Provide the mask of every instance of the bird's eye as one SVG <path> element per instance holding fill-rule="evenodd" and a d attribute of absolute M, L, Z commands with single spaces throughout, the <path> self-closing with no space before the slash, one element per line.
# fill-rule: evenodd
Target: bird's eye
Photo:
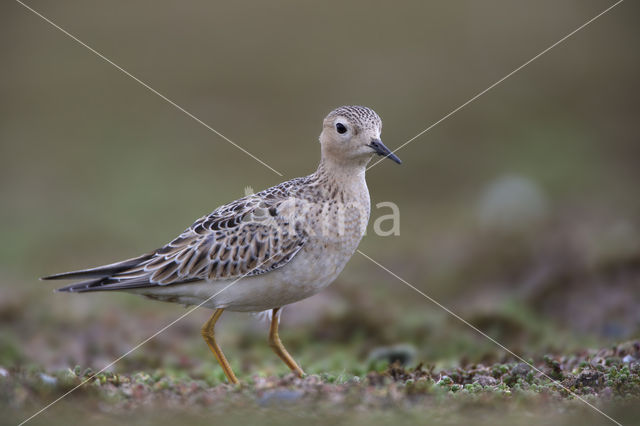
<path fill-rule="evenodd" d="M 337 123 L 336 125 L 336 129 L 338 133 L 343 134 L 347 132 L 347 129 L 345 125 L 341 123 Z"/>

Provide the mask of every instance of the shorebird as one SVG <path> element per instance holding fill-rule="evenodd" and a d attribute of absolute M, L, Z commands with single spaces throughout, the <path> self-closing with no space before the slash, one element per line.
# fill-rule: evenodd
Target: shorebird
<path fill-rule="evenodd" d="M 160 248 L 138 257 L 99 267 L 46 276 L 44 280 L 65 279 L 82 279 L 59 290 L 63 292 L 123 291 L 162 301 L 202 306 L 215 310 L 200 332 L 231 383 L 239 382 L 214 337 L 214 327 L 224 310 L 252 312 L 271 311 L 269 345 L 294 373 L 302 377 L 304 372 L 283 346 L 278 334 L 279 311 L 284 306 L 314 295 L 335 280 L 355 251 L 364 234 L 370 213 L 370 198 L 365 179 L 366 166 L 374 155 L 384 156 L 400 164 L 401 160 L 380 141 L 382 121 L 372 109 L 360 106 L 343 106 L 332 111 L 325 117 L 319 140 L 321 147 L 321 161 L 316 171 L 305 177 L 296 178 L 222 206 L 200 218 L 174 240 Z"/>

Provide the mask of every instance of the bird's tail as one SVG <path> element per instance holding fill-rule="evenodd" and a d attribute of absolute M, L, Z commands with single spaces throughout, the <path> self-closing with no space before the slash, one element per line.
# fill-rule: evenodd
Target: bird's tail
<path fill-rule="evenodd" d="M 141 256 L 114 263 L 93 268 L 86 269 L 62 273 L 42 277 L 41 280 L 81 279 L 86 280 L 58 289 L 58 291 L 67 292 L 79 292 L 100 290 L 101 285 L 104 280 L 114 275 L 131 269 L 150 259 L 154 253 L 149 253 Z"/>

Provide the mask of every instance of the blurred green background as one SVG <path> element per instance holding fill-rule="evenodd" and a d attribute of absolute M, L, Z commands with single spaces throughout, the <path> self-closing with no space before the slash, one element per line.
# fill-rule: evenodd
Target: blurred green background
<path fill-rule="evenodd" d="M 319 158 L 318 136 L 322 118 L 337 105 L 360 104 L 374 108 L 384 120 L 383 141 L 394 149 L 610 5 L 604 0 L 545 1 L 367 2 L 105 2 L 87 1 L 28 1 L 29 5 L 285 175 L 282 179 L 15 2 L 0 4 L 0 237 L 0 366 L 101 367 L 184 312 L 184 308 L 116 294 L 53 294 L 53 285 L 36 280 L 42 275 L 107 263 L 143 253 L 168 241 L 198 217 L 243 194 L 248 185 L 256 191 L 314 170 Z M 640 338 L 640 141 L 638 136 L 640 53 L 639 5 L 627 1 L 398 152 L 405 164 L 381 163 L 367 174 L 373 204 L 392 200 L 401 210 L 401 236 L 378 237 L 370 230 L 360 249 L 520 354 L 528 355 Z M 360 255 L 355 255 L 339 279 L 326 292 L 284 310 L 282 335 L 292 351 L 311 372 L 357 370 L 374 348 L 401 343 L 414 346 L 418 359 L 441 366 L 503 357 L 490 343 Z M 218 369 L 198 333 L 209 313 L 197 311 L 114 367 L 117 372 L 176 365 L 195 375 Z M 219 333 L 223 348 L 243 377 L 262 370 L 269 374 L 287 371 L 266 349 L 266 325 L 239 313 L 223 315 Z M 373 208 L 370 221 L 389 211 Z"/>

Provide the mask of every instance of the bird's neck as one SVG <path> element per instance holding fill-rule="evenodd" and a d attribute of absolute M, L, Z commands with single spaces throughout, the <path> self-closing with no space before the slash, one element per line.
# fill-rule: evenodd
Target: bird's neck
<path fill-rule="evenodd" d="M 322 158 L 315 174 L 319 177 L 331 182 L 348 184 L 362 181 L 363 183 L 365 180 L 366 165 L 368 161 L 354 162 L 338 162 L 332 159 Z"/>
<path fill-rule="evenodd" d="M 317 183 L 327 191 L 329 196 L 333 198 L 348 199 L 360 198 L 365 195 L 368 200 L 368 190 L 365 177 L 366 167 L 366 162 L 359 164 L 337 164 L 324 158 L 321 161 L 315 174 L 317 178 Z"/>

